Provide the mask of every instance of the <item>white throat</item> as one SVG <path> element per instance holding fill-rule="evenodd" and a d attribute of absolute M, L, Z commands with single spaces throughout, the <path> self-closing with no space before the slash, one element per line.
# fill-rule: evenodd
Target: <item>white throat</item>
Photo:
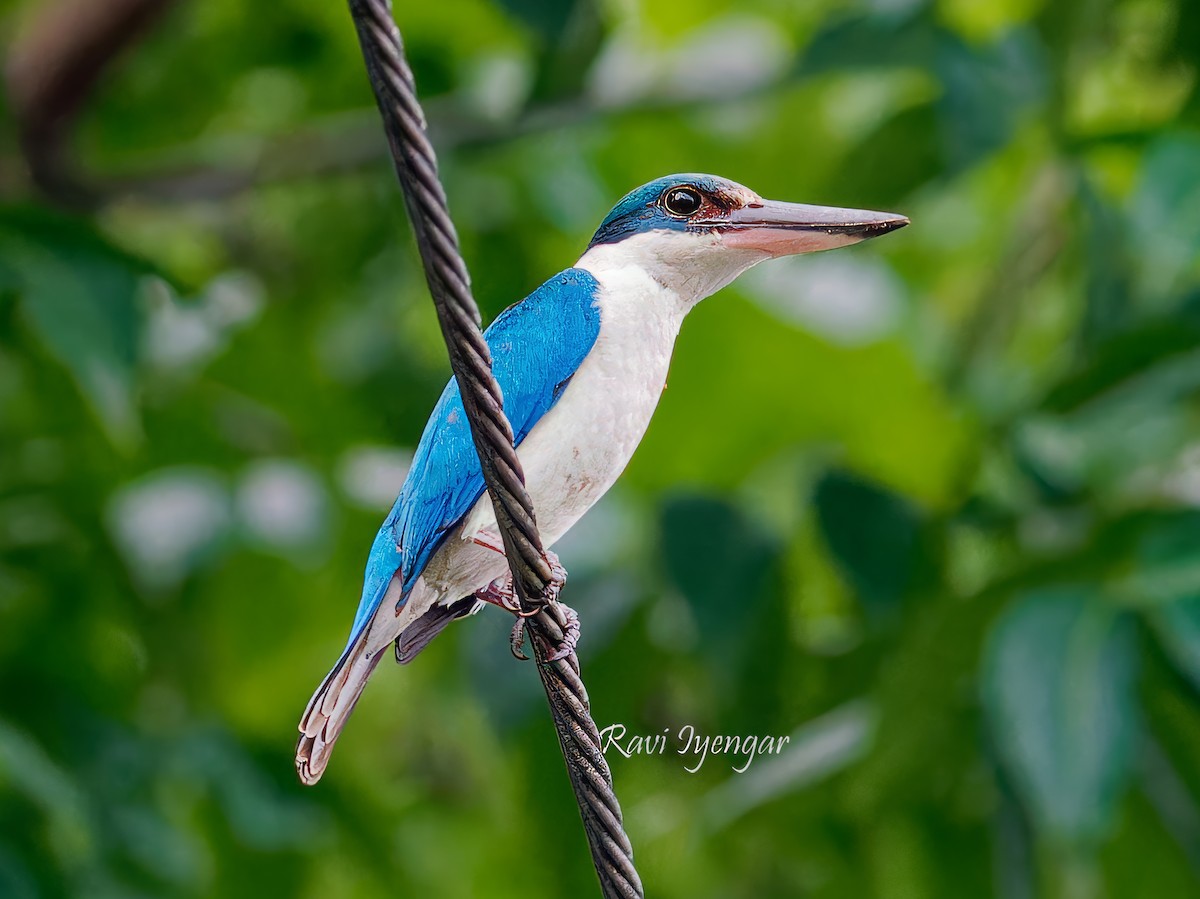
<path fill-rule="evenodd" d="M 591 272 L 604 287 L 616 292 L 648 279 L 661 288 L 661 300 L 676 306 L 680 318 L 700 301 L 730 283 L 745 270 L 770 257 L 763 251 L 725 247 L 719 235 L 662 231 L 634 235 L 618 242 L 590 247 L 576 265 Z"/>

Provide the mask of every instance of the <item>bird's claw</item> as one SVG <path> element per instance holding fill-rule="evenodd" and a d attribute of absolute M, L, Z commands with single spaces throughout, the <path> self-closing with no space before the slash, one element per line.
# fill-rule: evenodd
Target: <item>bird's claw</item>
<path fill-rule="evenodd" d="M 530 658 L 524 653 L 523 648 L 527 618 L 518 614 L 514 622 L 510 635 L 510 651 L 515 658 L 522 661 L 526 661 Z"/>
<path fill-rule="evenodd" d="M 580 635 L 580 623 L 578 614 L 570 607 L 556 600 L 557 605 L 563 612 L 566 620 L 563 629 L 563 640 L 556 645 L 544 647 L 548 650 L 545 661 L 551 663 L 566 658 L 575 653 Z M 510 635 L 510 649 L 515 658 L 523 661 L 528 659 L 523 650 L 527 619 L 540 610 L 540 608 L 528 614 L 518 614 Z"/>
<path fill-rule="evenodd" d="M 567 573 L 556 554 L 549 550 L 544 550 L 544 557 L 550 568 L 550 580 L 547 586 L 547 591 L 550 600 L 557 601 L 558 595 L 566 581 Z"/>

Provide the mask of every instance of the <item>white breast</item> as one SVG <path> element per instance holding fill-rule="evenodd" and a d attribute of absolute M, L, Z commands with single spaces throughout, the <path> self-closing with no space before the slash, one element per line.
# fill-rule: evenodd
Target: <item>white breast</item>
<path fill-rule="evenodd" d="M 598 266 L 600 330 L 596 343 L 571 380 L 558 403 L 538 423 L 523 442 L 518 452 L 535 507 L 544 544 L 552 545 L 612 486 L 632 457 L 645 432 L 665 386 L 671 353 L 685 311 L 675 297 L 639 269 L 627 267 L 606 270 Z M 464 523 L 463 534 L 468 537 L 496 526 L 490 502 L 484 497 Z"/>

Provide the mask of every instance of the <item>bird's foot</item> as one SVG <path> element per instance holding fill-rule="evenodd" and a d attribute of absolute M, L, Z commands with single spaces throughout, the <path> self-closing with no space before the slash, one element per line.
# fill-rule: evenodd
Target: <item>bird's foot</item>
<path fill-rule="evenodd" d="M 517 598 L 511 573 L 492 581 L 488 586 L 476 592 L 475 597 L 480 600 L 494 605 L 519 617 L 528 617 L 536 613 L 541 607 L 528 611 L 523 611 Z M 558 595 L 566 580 L 567 573 L 562 566 L 558 556 L 547 549 L 543 554 L 550 567 L 551 574 L 546 593 L 547 601 L 557 601 Z"/>
<path fill-rule="evenodd" d="M 505 611 L 520 616 L 522 611 L 516 597 L 511 574 L 509 574 L 495 579 L 485 588 L 476 592 L 475 597 L 480 600 L 497 606 Z"/>
<path fill-rule="evenodd" d="M 494 605 L 516 616 L 510 639 L 510 647 L 514 656 L 524 661 L 528 658 L 522 650 L 526 628 L 526 620 L 541 611 L 542 602 L 528 610 L 522 609 L 515 591 L 511 574 L 496 579 L 482 590 L 476 592 L 475 598 Z M 562 606 L 566 610 L 567 626 L 563 644 L 550 648 L 548 662 L 565 657 L 574 651 L 579 632 L 578 615 L 568 607 Z M 547 602 L 557 602 L 559 593 L 565 583 L 567 574 L 556 554 L 546 549 L 544 556 L 550 568 L 550 577 L 545 594 Z"/>
<path fill-rule="evenodd" d="M 557 605 L 564 613 L 566 621 L 563 630 L 563 640 L 556 645 L 547 646 L 546 662 L 553 662 L 566 658 L 575 652 L 580 635 L 580 624 L 578 614 L 571 607 L 556 601 Z M 514 656 L 522 661 L 528 659 L 523 650 L 528 615 L 518 615 L 512 629 L 510 636 L 510 648 Z"/>

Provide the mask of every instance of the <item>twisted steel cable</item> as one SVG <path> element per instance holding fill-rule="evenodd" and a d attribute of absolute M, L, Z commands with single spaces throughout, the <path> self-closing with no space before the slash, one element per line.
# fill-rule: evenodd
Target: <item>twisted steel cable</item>
<path fill-rule="evenodd" d="M 501 391 L 492 374 L 490 352 L 480 329 L 481 316 L 474 301 L 419 101 L 389 0 L 348 0 L 381 115 L 454 374 L 457 380 L 487 487 L 494 506 L 517 597 L 528 620 L 536 661 L 605 899 L 642 899 L 644 894 L 601 743 L 575 653 L 550 662 L 551 648 L 562 644 L 570 625 L 567 612 L 555 601 L 561 584 L 555 584 L 540 538 L 509 421 L 504 413 Z"/>

